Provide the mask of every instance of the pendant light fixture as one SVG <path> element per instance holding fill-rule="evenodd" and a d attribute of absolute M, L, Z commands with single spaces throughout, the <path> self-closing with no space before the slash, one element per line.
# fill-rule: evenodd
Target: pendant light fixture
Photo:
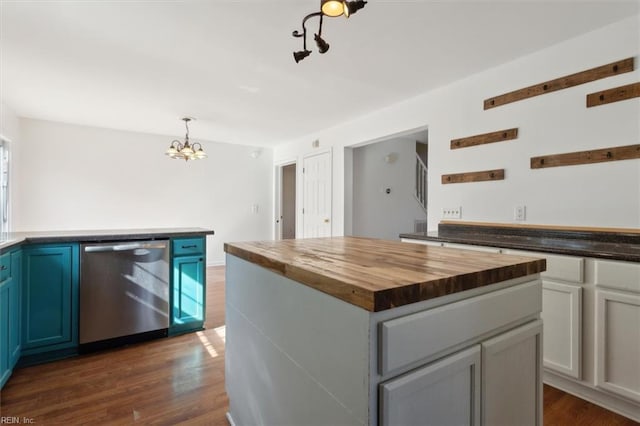
<path fill-rule="evenodd" d="M 176 159 L 184 159 L 185 161 L 203 159 L 207 157 L 207 155 L 202 148 L 201 144 L 197 142 L 195 143 L 190 143 L 189 138 L 189 130 L 188 123 L 196 118 L 189 117 L 185 117 L 181 119 L 185 122 L 186 131 L 185 140 L 182 144 L 179 140 L 173 140 L 170 145 L 165 154 L 171 158 Z"/>
<path fill-rule="evenodd" d="M 326 53 L 329 49 L 330 45 L 321 37 L 322 31 L 323 17 L 338 17 L 343 15 L 347 18 L 364 7 L 367 1 L 361 0 L 350 1 L 342 0 L 321 0 L 321 10 L 310 14 L 305 17 L 302 22 L 302 33 L 296 30 L 291 34 L 295 37 L 303 37 L 303 50 L 299 51 L 293 53 L 294 59 L 297 63 L 303 59 L 310 55 L 311 51 L 307 49 L 306 42 L 306 21 L 310 18 L 320 16 L 318 33 L 314 35 L 314 39 L 318 48 L 318 52 L 322 54 Z"/>

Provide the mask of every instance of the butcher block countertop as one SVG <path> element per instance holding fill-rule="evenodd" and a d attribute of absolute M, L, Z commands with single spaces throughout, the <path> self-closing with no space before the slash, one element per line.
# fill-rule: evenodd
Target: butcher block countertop
<path fill-rule="evenodd" d="M 541 272 L 546 269 L 545 260 L 528 257 L 478 252 L 356 237 L 326 238 L 230 243 L 225 243 L 225 251 L 229 254 L 238 257 L 364 309 L 373 312 L 443 296 Z"/>

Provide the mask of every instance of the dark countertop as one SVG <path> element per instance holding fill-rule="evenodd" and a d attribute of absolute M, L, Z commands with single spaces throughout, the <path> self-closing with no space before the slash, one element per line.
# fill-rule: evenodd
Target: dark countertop
<path fill-rule="evenodd" d="M 250 262 L 366 310 L 374 312 L 447 295 L 541 272 L 546 268 L 546 260 L 532 257 L 474 252 L 367 238 L 349 237 L 334 237 L 251 242 L 225 243 L 225 252 Z"/>
<path fill-rule="evenodd" d="M 640 234 L 628 232 L 595 232 L 553 229 L 537 229 L 527 228 L 479 226 L 470 225 L 440 224 L 439 230 L 425 233 L 410 233 L 400 234 L 400 238 L 433 241 L 438 242 L 468 244 L 549 253 L 624 261 L 640 262 Z"/>
<path fill-rule="evenodd" d="M 4 250 L 21 243 L 34 244 L 48 243 L 77 242 L 120 241 L 164 239 L 179 237 L 184 237 L 208 235 L 213 235 L 214 231 L 210 229 L 200 228 L 148 228 L 150 229 L 86 230 L 58 231 L 41 231 L 8 233 L 0 235 L 0 250 Z"/>

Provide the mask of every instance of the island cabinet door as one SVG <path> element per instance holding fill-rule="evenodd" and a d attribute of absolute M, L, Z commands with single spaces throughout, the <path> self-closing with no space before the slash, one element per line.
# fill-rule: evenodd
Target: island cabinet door
<path fill-rule="evenodd" d="M 542 357 L 542 321 L 538 320 L 499 335 L 482 343 L 482 409 L 483 425 L 517 425 L 521 426 L 542 424 L 542 384 L 541 379 Z"/>
<path fill-rule="evenodd" d="M 173 259 L 173 283 L 172 306 L 172 316 L 170 328 L 170 333 L 174 334 L 189 331 L 203 327 L 205 300 L 205 276 L 204 259 L 203 255 L 197 255 L 195 256 L 178 256 Z"/>
<path fill-rule="evenodd" d="M 455 354 L 382 384 L 380 392 L 380 418 L 382 426 L 411 425 L 480 425 L 480 369 L 481 355 L 480 344 Z"/>

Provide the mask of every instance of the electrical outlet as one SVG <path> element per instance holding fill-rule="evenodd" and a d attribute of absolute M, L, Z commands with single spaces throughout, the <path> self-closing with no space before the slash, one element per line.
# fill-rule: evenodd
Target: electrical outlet
<path fill-rule="evenodd" d="M 516 206 L 514 209 L 514 220 L 517 221 L 525 221 L 526 217 L 526 206 L 522 205 L 523 206 Z"/>
<path fill-rule="evenodd" d="M 445 219 L 460 219 L 461 217 L 461 207 L 451 207 L 447 208 L 443 208 L 442 211 L 442 218 Z"/>

